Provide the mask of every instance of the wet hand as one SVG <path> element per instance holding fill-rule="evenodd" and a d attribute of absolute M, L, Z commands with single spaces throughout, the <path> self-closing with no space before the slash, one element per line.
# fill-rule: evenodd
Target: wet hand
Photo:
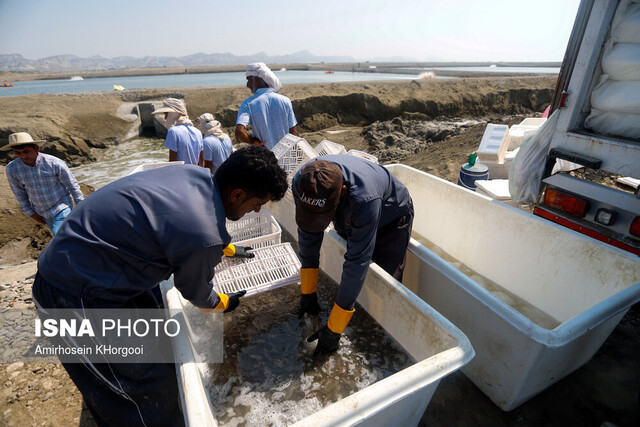
<path fill-rule="evenodd" d="M 231 258 L 251 258 L 255 257 L 255 253 L 249 252 L 254 248 L 247 246 L 236 246 L 230 243 L 223 251 L 224 255 Z"/>
<path fill-rule="evenodd" d="M 222 312 L 225 313 L 230 312 L 237 308 L 239 304 L 239 299 L 246 294 L 247 290 L 243 290 L 238 292 L 228 294 L 229 299 L 229 303 L 228 307 Z"/>
<path fill-rule="evenodd" d="M 312 316 L 317 316 L 319 313 L 319 306 L 317 298 L 317 294 L 318 293 L 314 292 L 309 294 L 301 294 L 300 305 L 298 313 L 298 318 L 302 318 L 304 315 L 306 313 Z"/>
<path fill-rule="evenodd" d="M 232 258 L 254 258 L 256 253 L 248 252 L 254 248 L 247 246 L 235 246 L 236 250 L 234 256 L 233 254 Z"/>

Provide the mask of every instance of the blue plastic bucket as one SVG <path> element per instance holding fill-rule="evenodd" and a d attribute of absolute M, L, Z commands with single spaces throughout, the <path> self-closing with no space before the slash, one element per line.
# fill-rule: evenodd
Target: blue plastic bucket
<path fill-rule="evenodd" d="M 489 169 L 486 165 L 476 162 L 473 166 L 469 166 L 469 163 L 466 163 L 461 166 L 459 174 L 458 185 L 459 185 L 470 190 L 475 191 L 476 189 L 475 181 L 480 180 L 488 180 L 489 174 Z"/>

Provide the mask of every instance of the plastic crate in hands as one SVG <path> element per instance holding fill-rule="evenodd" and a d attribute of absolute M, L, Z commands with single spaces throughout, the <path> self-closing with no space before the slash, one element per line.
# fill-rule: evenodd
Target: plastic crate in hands
<path fill-rule="evenodd" d="M 281 244 L 254 249 L 255 257 L 246 259 L 236 259 L 224 257 L 221 263 L 216 266 L 213 281 L 215 292 L 228 293 L 237 292 L 243 290 L 247 291 L 247 296 L 256 294 L 294 283 L 298 283 L 300 279 L 300 270 L 301 264 L 290 243 Z"/>
<path fill-rule="evenodd" d="M 378 159 L 377 157 L 365 152 L 358 150 L 357 150 L 351 149 L 353 150 L 349 150 L 346 154 L 362 158 L 372 162 L 376 164 L 379 164 Z"/>
<path fill-rule="evenodd" d="M 317 156 L 317 154 L 304 138 L 297 137 L 291 134 L 287 134 L 274 147 L 272 151 L 277 159 L 279 164 L 286 172 L 290 184 L 293 177 L 300 167 Z"/>
<path fill-rule="evenodd" d="M 347 152 L 346 148 L 342 145 L 328 140 L 322 140 L 314 149 L 318 156 L 329 155 L 346 154 Z"/>
<path fill-rule="evenodd" d="M 232 238 L 232 243 L 243 246 L 249 246 L 255 249 L 268 246 L 281 244 L 281 228 L 271 213 L 265 209 L 261 209 L 259 213 L 253 212 L 247 213 L 238 221 L 226 220 L 226 228 Z"/>

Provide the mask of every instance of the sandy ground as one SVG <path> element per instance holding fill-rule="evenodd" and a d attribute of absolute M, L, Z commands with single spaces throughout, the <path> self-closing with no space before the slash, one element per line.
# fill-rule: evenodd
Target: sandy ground
<path fill-rule="evenodd" d="M 455 183 L 460 166 L 477 147 L 487 123 L 519 123 L 524 116 L 535 117 L 549 103 L 556 78 L 535 77 L 345 84 L 287 85 L 282 93 L 292 99 L 302 136 L 314 145 L 325 139 L 374 154 L 386 163 L 402 162 Z M 422 422 L 435 425 L 601 425 L 606 422 L 618 425 L 640 425 L 639 389 L 640 385 L 640 309 L 629 312 L 604 345 L 589 363 L 525 404 L 508 413 L 501 412 L 461 372 L 450 375 L 441 382 Z M 13 98 L 0 98 L 0 145 L 11 132 L 28 131 L 35 137 L 51 141 L 43 151 L 60 156 L 71 165 L 91 161 L 99 148 L 122 141 L 131 124 L 115 113 L 121 103 L 164 99 L 167 95 L 185 98 L 191 118 L 210 111 L 229 129 L 233 126 L 238 106 L 249 95 L 246 87 L 225 88 L 182 88 L 115 93 L 96 93 L 73 95 L 36 95 Z M 0 365 L 0 425 L 92 425 L 80 395 L 59 365 L 52 364 Z M 35 268 L 34 260 L 50 239 L 49 231 L 21 214 L 4 176 L 4 165 L 0 167 L 0 307 L 24 307 L 32 305 L 30 289 Z M 6 163 L 11 157 L 0 157 L 0 166 Z M 86 195 L 92 189 L 83 187 Z"/>

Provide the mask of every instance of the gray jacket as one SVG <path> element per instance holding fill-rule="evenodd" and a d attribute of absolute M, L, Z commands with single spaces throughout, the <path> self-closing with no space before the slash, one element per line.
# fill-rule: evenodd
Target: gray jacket
<path fill-rule="evenodd" d="M 50 285 L 85 299 L 99 299 L 116 305 L 152 288 L 173 274 L 176 287 L 186 299 L 201 308 L 216 307 L 219 299 L 210 282 L 223 254 L 222 250 L 232 241 L 225 227 L 225 214 L 219 190 L 208 169 L 189 165 L 178 165 L 138 173 L 118 180 L 94 192 L 73 210 L 55 237 L 41 255 L 38 262 L 38 272 Z"/>
<path fill-rule="evenodd" d="M 347 187 L 347 193 L 338 206 L 333 222 L 336 231 L 347 240 L 347 248 L 337 300 L 338 305 L 346 309 L 354 303 L 361 290 L 375 246 L 377 230 L 404 215 L 411 200 L 408 190 L 386 168 L 358 157 L 347 155 L 326 155 L 315 159 L 329 161 L 341 167 L 344 182 Z M 298 228 L 299 254 L 303 268 L 317 268 L 319 264 L 319 253 L 323 238 L 323 233 L 310 233 Z M 293 178 L 292 190 L 295 198 L 299 197 L 296 190 L 300 175 L 299 171 Z"/>

